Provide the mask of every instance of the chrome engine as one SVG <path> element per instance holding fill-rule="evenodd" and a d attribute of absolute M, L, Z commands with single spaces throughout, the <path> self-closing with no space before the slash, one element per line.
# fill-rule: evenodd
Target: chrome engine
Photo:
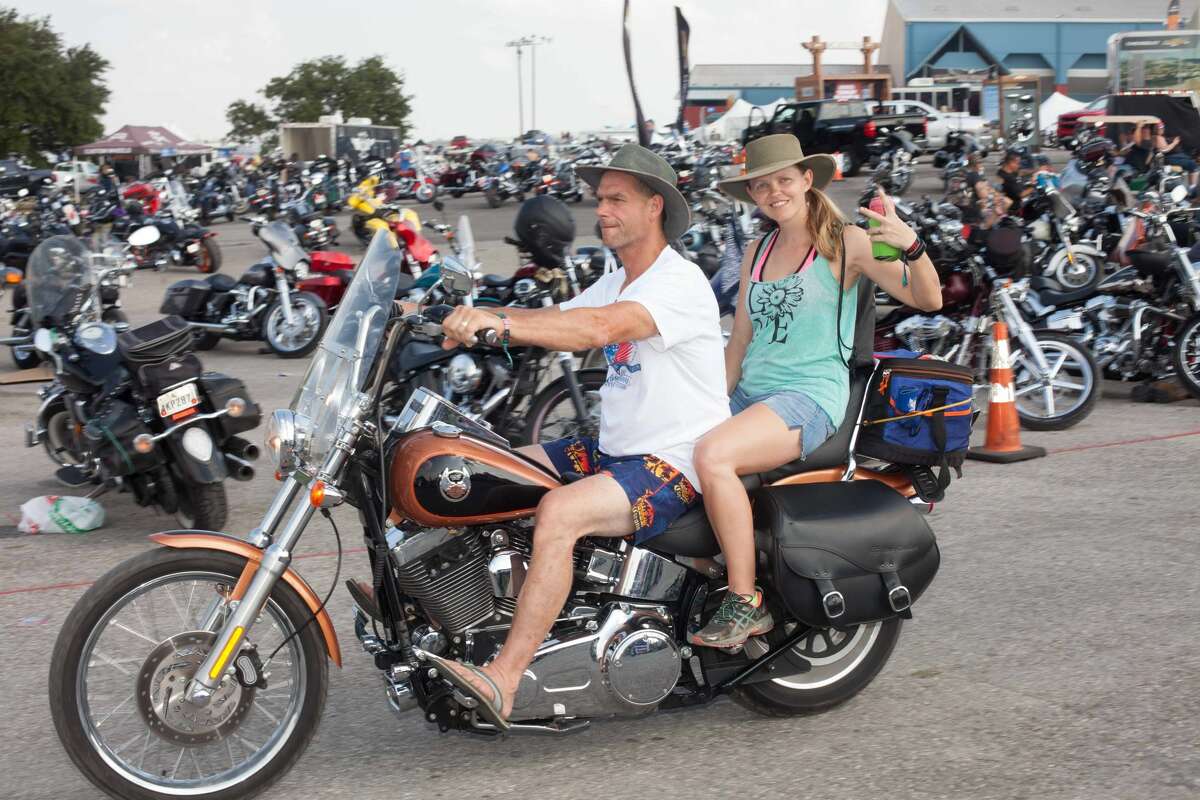
<path fill-rule="evenodd" d="M 514 702 L 514 720 L 638 715 L 652 710 L 672 691 L 679 677 L 682 660 L 675 636 L 670 604 L 679 599 L 688 569 L 674 561 L 615 539 L 610 548 L 583 541 L 574 554 L 575 582 L 571 598 L 526 672 Z M 484 664 L 494 657 L 507 637 L 516 601 L 525 579 L 532 550 L 532 529 L 521 525 L 483 532 L 458 529 L 421 530 L 406 536 L 397 529 L 389 534 L 393 564 L 402 589 L 419 603 L 431 625 L 418 625 L 410 632 L 413 645 L 439 654 L 449 649 L 471 663 Z M 405 676 L 387 674 L 389 702 L 400 712 L 413 706 L 398 701 L 409 696 Z"/>
<path fill-rule="evenodd" d="M 913 315 L 896 324 L 895 334 L 906 346 L 910 350 L 948 358 L 961 341 L 963 329 L 961 324 L 943 315 L 928 316 L 924 315 Z"/>

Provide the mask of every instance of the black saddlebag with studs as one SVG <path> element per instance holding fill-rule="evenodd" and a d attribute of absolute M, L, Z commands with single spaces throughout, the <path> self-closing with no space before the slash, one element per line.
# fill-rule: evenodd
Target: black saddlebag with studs
<path fill-rule="evenodd" d="M 793 616 L 801 622 L 815 627 L 846 627 L 897 617 L 911 617 L 911 606 L 933 580 L 940 562 L 940 553 L 933 533 L 919 512 L 907 499 L 879 481 L 859 481 L 768 487 L 755 493 L 753 506 L 759 549 L 768 555 L 773 586 Z"/>

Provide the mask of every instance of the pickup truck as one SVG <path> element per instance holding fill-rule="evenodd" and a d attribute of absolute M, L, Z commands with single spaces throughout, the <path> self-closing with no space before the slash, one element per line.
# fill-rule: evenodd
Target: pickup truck
<path fill-rule="evenodd" d="M 751 124 L 744 132 L 743 143 L 771 134 L 791 133 L 797 136 L 806 154 L 840 152 L 843 157 L 843 175 L 853 176 L 871 159 L 871 146 L 877 138 L 897 129 L 906 130 L 912 139 L 924 139 L 926 132 L 926 116 L 919 114 L 872 114 L 868 106 L 871 101 L 845 101 L 823 100 L 781 104 L 777 106 L 772 117 L 758 124 Z"/>
<path fill-rule="evenodd" d="M 940 111 L 923 102 L 909 99 L 896 99 L 870 104 L 874 112 L 896 114 L 923 114 L 928 120 L 926 136 L 923 145 L 928 150 L 937 150 L 945 148 L 948 134 L 952 132 L 964 132 L 972 135 L 980 146 L 986 149 L 991 149 L 993 138 L 986 121 L 981 117 L 970 115 L 964 112 Z"/>

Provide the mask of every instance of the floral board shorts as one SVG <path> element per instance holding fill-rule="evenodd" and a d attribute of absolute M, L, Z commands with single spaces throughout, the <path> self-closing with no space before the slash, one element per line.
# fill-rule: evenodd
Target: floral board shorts
<path fill-rule="evenodd" d="M 575 473 L 587 476 L 601 474 L 611 477 L 621 486 L 629 500 L 633 515 L 635 543 L 639 544 L 664 532 L 671 523 L 700 502 L 700 495 L 685 475 L 660 458 L 650 455 L 611 457 L 601 452 L 596 441 L 590 437 L 574 437 L 549 442 L 542 445 L 558 474 Z"/>
<path fill-rule="evenodd" d="M 730 398 L 731 413 L 735 415 L 757 403 L 763 403 L 784 421 L 789 430 L 800 429 L 801 447 L 801 458 L 805 459 L 835 432 L 828 414 L 806 393 L 791 391 L 779 391 L 755 396 L 751 396 L 738 385 Z"/>

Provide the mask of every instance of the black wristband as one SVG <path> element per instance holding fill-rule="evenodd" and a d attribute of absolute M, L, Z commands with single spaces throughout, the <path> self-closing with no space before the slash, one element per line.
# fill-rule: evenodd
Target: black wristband
<path fill-rule="evenodd" d="M 918 237 L 910 247 L 902 253 L 901 259 L 907 263 L 920 259 L 926 253 L 926 244 Z"/>

